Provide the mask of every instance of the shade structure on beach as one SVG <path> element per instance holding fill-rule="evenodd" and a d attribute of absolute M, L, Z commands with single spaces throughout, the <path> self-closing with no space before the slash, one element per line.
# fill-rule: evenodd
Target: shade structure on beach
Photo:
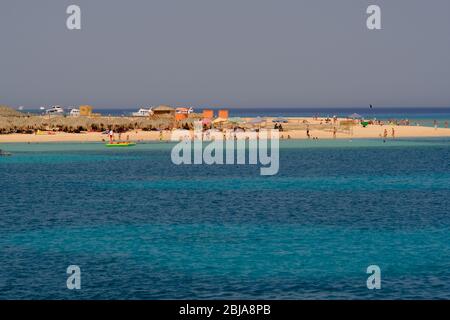
<path fill-rule="evenodd" d="M 227 121 L 231 123 L 242 123 L 245 121 L 239 117 L 231 117 L 233 118 L 228 118 Z"/>
<path fill-rule="evenodd" d="M 5 117 L 26 117 L 26 114 L 20 112 L 13 109 L 13 108 L 6 106 L 0 105 L 0 116 Z"/>
<path fill-rule="evenodd" d="M 158 115 L 167 114 L 171 115 L 175 115 L 175 109 L 167 105 L 160 105 L 160 106 L 153 108 L 153 114 Z"/>
<path fill-rule="evenodd" d="M 266 120 L 258 116 L 259 117 L 250 120 L 249 123 L 254 124 L 260 124 L 264 122 L 266 122 Z"/>
<path fill-rule="evenodd" d="M 225 122 L 229 120 L 228 119 L 220 118 L 220 117 L 212 121 L 213 125 L 214 124 Z"/>
<path fill-rule="evenodd" d="M 274 119 L 271 121 L 274 123 L 287 123 L 288 121 L 288 120 L 282 117 L 278 117 Z"/>
<path fill-rule="evenodd" d="M 347 117 L 354 119 L 359 119 L 363 117 L 361 115 L 357 113 L 354 113 L 350 115 Z"/>

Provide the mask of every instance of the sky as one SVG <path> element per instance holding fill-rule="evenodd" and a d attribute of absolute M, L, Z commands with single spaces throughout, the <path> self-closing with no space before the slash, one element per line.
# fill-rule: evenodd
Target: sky
<path fill-rule="evenodd" d="M 372 104 L 382 107 L 450 107 L 450 0 L 338 0 L 122 0 L 2 0 L 0 4 L 0 104 L 31 107 L 54 105 L 72 106 L 89 104 L 97 108 L 130 108 L 162 104 L 205 106 L 256 107 L 360 107 Z M 68 30 L 66 26 L 66 9 L 71 3 L 81 7 L 81 30 Z M 367 7 L 372 4 L 380 5 L 382 30 L 367 30 Z"/>

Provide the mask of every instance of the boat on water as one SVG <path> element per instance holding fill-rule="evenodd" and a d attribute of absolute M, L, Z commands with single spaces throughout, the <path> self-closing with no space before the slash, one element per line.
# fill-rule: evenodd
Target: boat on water
<path fill-rule="evenodd" d="M 152 108 L 142 108 L 137 111 L 138 112 L 133 112 L 132 115 L 134 117 L 148 117 L 153 114 Z"/>
<path fill-rule="evenodd" d="M 69 116 L 73 117 L 77 117 L 80 116 L 80 110 L 75 108 L 74 108 L 70 110 Z"/>
<path fill-rule="evenodd" d="M 188 107 L 178 107 L 180 108 L 176 108 L 176 114 L 190 114 L 194 112 L 194 109 L 192 107 L 186 108 Z"/>
<path fill-rule="evenodd" d="M 131 147 L 136 145 L 136 143 L 130 142 L 112 142 L 114 143 L 110 143 L 106 144 L 106 147 Z"/>
<path fill-rule="evenodd" d="M 10 156 L 13 155 L 9 152 L 4 151 L 0 149 L 0 156 Z"/>
<path fill-rule="evenodd" d="M 64 109 L 61 107 L 57 105 L 58 106 L 54 106 L 49 109 L 45 110 L 45 112 L 47 115 L 56 114 L 60 114 L 60 115 L 64 114 Z"/>

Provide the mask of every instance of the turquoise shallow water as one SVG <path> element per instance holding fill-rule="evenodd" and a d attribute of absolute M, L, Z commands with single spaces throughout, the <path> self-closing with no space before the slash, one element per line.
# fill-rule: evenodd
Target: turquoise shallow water
<path fill-rule="evenodd" d="M 360 298 L 383 299 L 450 299 L 450 139 L 409 139 L 383 142 L 376 140 L 331 141 L 281 141 L 279 174 L 272 177 L 259 176 L 259 166 L 174 166 L 170 160 L 171 143 L 149 143 L 126 149 L 109 149 L 100 144 L 8 144 L 0 147 L 14 153 L 14 157 L 0 158 L 0 298 L 111 299 L 225 298 L 312 299 Z M 66 267 L 72 264 L 80 265 L 82 272 L 82 291 L 66 290 Z M 368 291 L 366 268 L 372 264 L 380 265 L 382 273 L 382 290 Z"/>

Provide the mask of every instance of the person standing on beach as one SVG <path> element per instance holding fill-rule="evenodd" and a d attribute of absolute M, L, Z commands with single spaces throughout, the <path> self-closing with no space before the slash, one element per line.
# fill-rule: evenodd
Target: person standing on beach
<path fill-rule="evenodd" d="M 437 120 L 434 120 L 434 127 L 436 131 L 438 127 L 438 123 Z"/>
<path fill-rule="evenodd" d="M 110 144 L 112 144 L 114 139 L 114 131 L 111 129 L 110 128 L 109 135 Z"/>
<path fill-rule="evenodd" d="M 310 133 L 309 126 L 307 126 L 306 131 L 307 138 L 310 139 Z"/>
<path fill-rule="evenodd" d="M 384 129 L 383 138 L 383 142 L 387 142 L 386 141 L 388 134 L 387 129 Z"/>
<path fill-rule="evenodd" d="M 333 127 L 333 138 L 336 139 L 337 128 L 335 127 Z"/>
<path fill-rule="evenodd" d="M 395 139 L 395 130 L 396 129 L 392 128 L 392 138 Z"/>

